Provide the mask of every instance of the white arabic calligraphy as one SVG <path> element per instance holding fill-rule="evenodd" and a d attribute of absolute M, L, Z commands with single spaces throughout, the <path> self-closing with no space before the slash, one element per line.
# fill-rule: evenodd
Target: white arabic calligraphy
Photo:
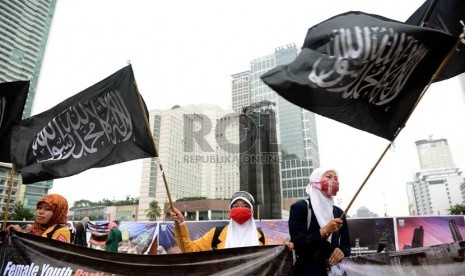
<path fill-rule="evenodd" d="M 133 128 L 131 115 L 128 110 L 119 92 L 115 90 L 109 92 L 102 96 L 78 103 L 77 105 L 72 106 L 49 122 L 36 136 L 32 144 L 33 153 L 37 158 L 37 162 L 41 162 L 49 160 L 63 160 L 71 157 L 77 159 L 85 155 L 95 153 L 100 149 L 129 140 L 133 135 Z"/>
<path fill-rule="evenodd" d="M 342 93 L 342 98 L 357 99 L 364 99 L 375 105 L 384 105 L 394 100 L 401 91 L 414 70 L 430 50 L 414 37 L 403 33 L 395 32 L 392 28 L 378 27 L 362 27 L 356 26 L 352 29 L 344 28 L 333 30 L 333 39 L 327 47 L 329 59 L 334 61 L 332 67 L 328 71 L 320 65 L 323 58 L 319 58 L 313 65 L 308 77 L 310 81 L 330 92 Z"/>

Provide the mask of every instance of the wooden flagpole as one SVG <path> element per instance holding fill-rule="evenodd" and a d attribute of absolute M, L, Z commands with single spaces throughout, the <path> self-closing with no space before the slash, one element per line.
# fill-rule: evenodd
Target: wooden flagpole
<path fill-rule="evenodd" d="M 154 152 L 158 159 L 159 168 L 161 172 L 168 199 L 170 207 L 173 210 L 174 207 L 168 186 L 165 174 L 163 168 L 163 167 L 159 158 L 159 155 L 151 133 L 149 122 L 144 113 L 144 119 L 145 125 L 149 135 L 150 135 Z M 136 92 L 138 97 L 139 103 L 141 107 L 141 110 L 144 110 L 144 106 L 142 102 L 141 98 L 137 85 L 136 81 L 134 81 L 134 84 L 136 88 Z M 181 233 L 179 224 L 175 221 L 175 229 L 173 230 L 177 231 L 179 237 L 181 237 Z M 179 243 L 180 248 L 183 253 L 185 252 L 185 248 L 181 238 L 181 240 Z M 128 63 L 130 64 L 129 60 Z"/>
<path fill-rule="evenodd" d="M 437 78 L 444 69 L 447 64 L 453 56 L 456 51 L 461 43 L 465 44 L 462 40 L 465 33 L 465 27 L 463 33 L 459 37 L 457 41 L 440 65 L 431 78 L 428 83 L 423 90 L 414 105 L 404 122 L 399 128 L 391 141 L 387 146 L 378 159 L 353 197 L 344 211 L 340 218 L 345 217 L 348 211 L 359 194 L 385 155 L 401 131 L 405 126 L 410 117 L 424 95 L 431 85 Z"/>
<path fill-rule="evenodd" d="M 8 220 L 9 208 L 11 196 L 13 183 L 14 177 L 14 166 L 13 163 L 11 168 L 10 175 L 10 179 L 9 183 L 7 200 L 5 210 L 4 219 L 2 229 L 2 231 L 5 231 L 6 229 L 7 222 Z"/>

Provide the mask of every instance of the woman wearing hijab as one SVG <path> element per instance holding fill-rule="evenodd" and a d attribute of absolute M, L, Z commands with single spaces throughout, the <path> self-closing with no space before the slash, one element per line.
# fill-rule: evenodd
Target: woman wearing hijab
<path fill-rule="evenodd" d="M 262 246 L 267 244 L 267 240 L 261 231 L 257 229 L 253 216 L 254 199 L 252 195 L 244 191 L 233 193 L 229 206 L 230 212 L 230 220 L 228 226 L 213 228 L 202 237 L 193 241 L 190 240 L 188 231 L 184 217 L 179 210 L 175 208 L 170 212 L 173 220 L 180 224 L 181 237 L 179 237 L 177 231 L 174 232 L 178 243 L 182 241 L 186 252 L 194 252 L 218 249 L 252 246 Z"/>
<path fill-rule="evenodd" d="M 50 194 L 44 196 L 41 200 L 37 202 L 35 214 L 35 220 L 30 229 L 29 233 L 34 235 L 69 243 L 70 241 L 70 232 L 66 224 L 67 220 L 68 204 L 66 199 L 60 195 L 56 194 Z M 26 232 L 18 225 L 10 225 L 7 229 L 8 233 L 13 230 L 19 232 Z"/>
<path fill-rule="evenodd" d="M 109 252 L 118 252 L 119 243 L 122 242 L 122 234 L 120 230 L 118 229 L 119 223 L 119 221 L 113 221 L 108 224 L 108 228 L 110 231 L 108 236 L 106 240 L 106 243 L 105 250 Z"/>
<path fill-rule="evenodd" d="M 294 275 L 327 275 L 330 268 L 338 263 L 345 257 L 350 256 L 350 243 L 348 226 L 345 217 L 341 219 L 340 218 L 344 211 L 334 205 L 333 198 L 337 193 L 339 189 L 339 184 L 337 174 L 334 169 L 328 169 L 318 168 L 313 171 L 310 177 L 310 182 L 305 189 L 310 199 L 297 201 L 291 207 L 289 221 L 289 230 L 292 243 L 293 241 L 297 257 L 294 270 Z"/>
<path fill-rule="evenodd" d="M 74 244 L 86 247 L 88 247 L 87 238 L 87 226 L 89 221 L 90 221 L 88 217 L 84 217 L 81 221 L 82 222 L 78 222 L 75 227 L 76 230 L 75 235 Z"/>

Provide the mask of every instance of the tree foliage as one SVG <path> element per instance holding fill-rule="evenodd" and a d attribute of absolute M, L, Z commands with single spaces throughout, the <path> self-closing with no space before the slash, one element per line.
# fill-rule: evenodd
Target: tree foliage
<path fill-rule="evenodd" d="M 29 221 L 34 219 L 34 213 L 32 212 L 28 209 L 24 207 L 22 202 L 20 201 L 18 202 L 16 202 L 13 206 L 11 215 L 9 217 L 10 220 L 24 220 Z"/>
<path fill-rule="evenodd" d="M 181 198 L 176 200 L 176 202 L 189 201 L 200 200 L 207 199 L 207 197 L 184 197 L 186 198 Z"/>
<path fill-rule="evenodd" d="M 72 210 L 76 208 L 90 207 L 95 206 L 115 206 L 134 205 L 138 205 L 139 201 L 139 198 L 135 198 L 127 196 L 126 195 L 126 199 L 122 200 L 116 200 L 102 199 L 96 202 L 90 201 L 91 200 L 82 199 L 74 202 L 73 207 L 69 208 Z"/>
<path fill-rule="evenodd" d="M 448 209 L 450 214 L 453 215 L 461 215 L 465 214 L 465 204 L 457 204 Z"/>
<path fill-rule="evenodd" d="M 76 208 L 78 208 L 94 206 L 93 204 L 94 204 L 93 202 L 85 199 L 80 199 L 82 200 L 75 201 L 73 206 Z"/>
<path fill-rule="evenodd" d="M 148 209 L 145 211 L 147 219 L 151 221 L 156 221 L 158 216 L 159 218 L 161 215 L 161 209 L 159 206 L 159 205 L 158 201 L 154 200 L 149 204 L 149 209 Z"/>

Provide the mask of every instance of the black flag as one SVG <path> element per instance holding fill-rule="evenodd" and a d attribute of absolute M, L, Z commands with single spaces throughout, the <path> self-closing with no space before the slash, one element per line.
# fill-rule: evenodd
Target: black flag
<path fill-rule="evenodd" d="M 29 85 L 30 81 L 17 81 L 13 82 L 0 83 L 0 162 L 11 163 L 10 152 L 10 141 L 12 128 L 20 123 L 28 93 Z"/>
<path fill-rule="evenodd" d="M 129 65 L 101 81 L 50 109 L 42 113 L 24 120 L 13 130 L 11 151 L 13 162 L 22 174 L 24 184 L 70 176 L 94 167 L 103 167 L 135 159 L 150 157 L 156 157 L 156 151 L 148 125 L 148 113 L 141 97 L 137 91 L 132 67 Z"/>
<path fill-rule="evenodd" d="M 428 0 L 413 13 L 406 22 L 408 24 L 426 27 L 442 31 L 457 37 L 464 31 L 465 17 L 465 0 Z M 435 81 L 445 80 L 465 72 L 465 44 L 460 44 L 457 50 L 444 69 Z"/>
<path fill-rule="evenodd" d="M 321 115 L 384 138 L 391 141 L 407 118 L 422 91 L 440 64 L 456 42 L 457 38 L 441 31 L 409 25 L 376 15 L 372 15 L 359 12 L 348 12 L 331 18 L 309 29 L 302 50 L 293 62 L 287 65 L 279 66 L 266 73 L 261 77 L 264 82 L 283 97 L 296 105 Z"/>

